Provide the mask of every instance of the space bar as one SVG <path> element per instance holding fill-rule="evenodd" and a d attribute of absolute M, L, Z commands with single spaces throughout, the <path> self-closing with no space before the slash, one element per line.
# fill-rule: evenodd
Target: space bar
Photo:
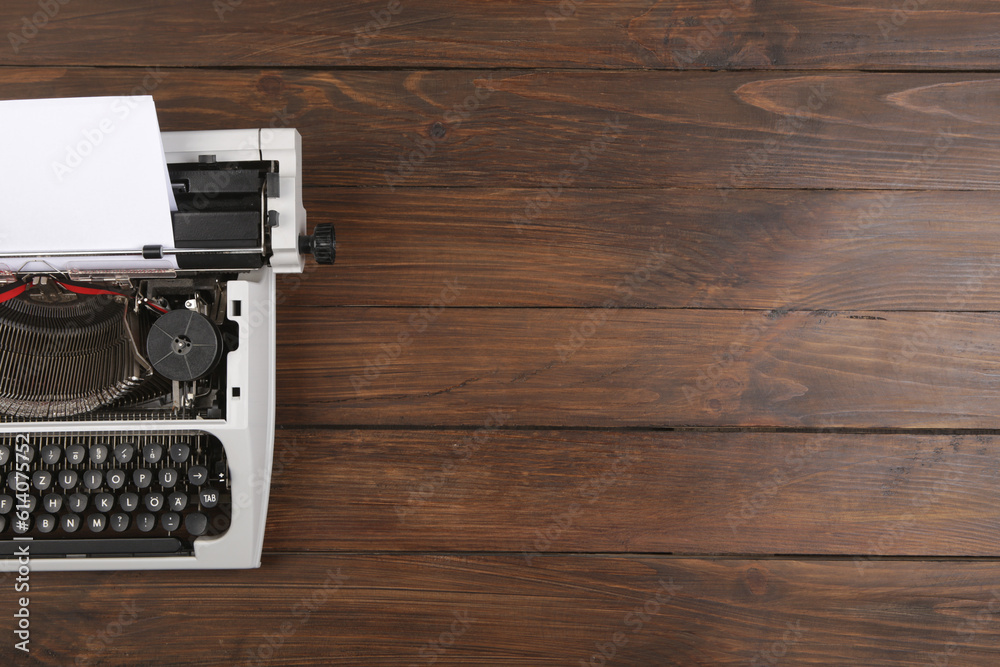
<path fill-rule="evenodd" d="M 27 546 L 28 557 L 79 555 L 91 556 L 121 554 L 171 554 L 180 551 L 182 546 L 181 542 L 174 538 L 139 538 L 137 539 L 75 539 L 53 540 L 0 540 L 0 557 L 24 554 L 23 547 Z"/>

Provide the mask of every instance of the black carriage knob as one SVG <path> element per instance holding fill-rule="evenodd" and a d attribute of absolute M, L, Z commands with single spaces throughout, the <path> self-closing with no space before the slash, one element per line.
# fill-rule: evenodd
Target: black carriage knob
<path fill-rule="evenodd" d="M 334 264 L 336 255 L 336 238 L 334 225 L 325 223 L 316 225 L 312 235 L 299 235 L 299 254 L 311 254 L 317 263 L 327 265 Z"/>

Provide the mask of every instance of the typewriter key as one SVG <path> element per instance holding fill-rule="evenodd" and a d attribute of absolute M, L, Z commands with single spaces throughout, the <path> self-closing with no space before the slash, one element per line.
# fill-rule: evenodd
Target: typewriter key
<path fill-rule="evenodd" d="M 47 445 L 41 448 L 41 459 L 47 464 L 52 465 L 58 462 L 62 453 L 61 447 L 54 445 Z"/>
<path fill-rule="evenodd" d="M 191 535 L 199 536 L 205 533 L 207 526 L 207 518 L 204 514 L 198 513 L 193 513 L 185 516 L 185 528 Z"/>

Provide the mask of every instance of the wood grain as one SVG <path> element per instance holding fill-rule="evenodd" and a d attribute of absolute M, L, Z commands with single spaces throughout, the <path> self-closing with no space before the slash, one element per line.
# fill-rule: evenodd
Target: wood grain
<path fill-rule="evenodd" d="M 279 315 L 278 422 L 287 425 L 481 425 L 492 410 L 509 414 L 508 426 L 602 427 L 736 426 L 898 428 L 994 428 L 1000 387 L 995 370 L 1000 359 L 996 338 L 1000 317 L 991 313 L 789 312 L 615 309 L 487 309 L 432 307 L 421 309 L 373 308 L 284 308 Z"/>
<path fill-rule="evenodd" d="M 599 307 L 608 299 L 617 299 L 623 307 L 881 310 L 1000 310 L 1000 231 L 986 223 L 1000 208 L 1000 195 L 985 192 L 731 191 L 726 197 L 689 190 L 567 190 L 552 201 L 543 189 L 400 189 L 391 195 L 380 189 L 314 188 L 305 193 L 311 222 L 334 221 L 340 245 L 337 267 L 281 278 L 281 303 L 303 306 L 429 306 L 449 282 L 459 282 L 461 306 L 548 307 Z M 531 204 L 540 205 L 530 219 L 518 219 Z"/>
<path fill-rule="evenodd" d="M 37 1 L 13 0 L 0 7 L 0 33 L 29 39 L 5 39 L 0 55 L 2 65 L 130 65 L 137 62 L 179 66 L 451 67 L 526 67 L 682 69 L 695 68 L 728 69 L 995 69 L 1000 37 L 995 29 L 1000 12 L 989 0 L 966 1 L 957 6 L 929 3 L 906 4 L 891 0 L 860 3 L 850 0 L 803 3 L 787 0 L 759 3 L 740 0 L 688 0 L 656 4 L 641 0 L 590 0 L 575 2 L 485 2 L 432 0 L 419 3 L 356 0 L 339 3 L 223 0 L 192 5 L 181 0 L 133 2 L 126 6 L 109 0 L 52 5 L 51 18 L 39 13 Z"/>
<path fill-rule="evenodd" d="M 771 665 L 779 652 L 782 664 L 902 666 L 949 659 L 949 664 L 992 665 L 1000 645 L 997 613 L 999 606 L 994 562 L 874 562 L 861 571 L 851 560 L 709 560 L 660 557 L 541 556 L 529 566 L 514 556 L 470 555 L 269 555 L 260 571 L 200 572 L 33 574 L 32 622 L 46 649 L 30 654 L 36 665 L 73 665 L 77 654 L 90 665 L 427 665 L 559 665 L 600 664 L 600 648 L 614 652 L 614 665 Z M 1 644 L 0 657 L 8 664 L 21 663 L 10 642 Z M 170 637 L 170 647 L 151 656 L 150 645 L 159 637 Z"/>
<path fill-rule="evenodd" d="M 529 563 L 542 554 L 554 552 L 622 552 L 692 554 L 860 554 L 867 563 L 882 556 L 995 556 L 1000 529 L 994 509 L 1000 501 L 1000 439 L 991 435 L 935 435 L 804 433 L 513 431 L 499 429 L 502 416 L 495 425 L 467 431 L 282 430 L 277 434 L 266 550 L 426 551 L 517 552 Z"/>
<path fill-rule="evenodd" d="M 996 586 L 1000 365 L 996 219 L 1000 161 L 997 2 L 973 0 L 954 6 L 924 2 L 682 0 L 445 2 L 222 0 L 14 1 L 0 5 L 0 98 L 153 94 L 164 130 L 296 126 L 305 138 L 305 198 L 311 221 L 338 224 L 340 266 L 281 281 L 277 443 L 263 567 L 256 571 L 31 573 L 31 657 L 0 642 L 0 663 L 53 665 L 821 665 L 994 665 L 1000 646 L 1000 589 Z M 7 614 L 16 609 L 12 576 L 0 574 Z"/>
<path fill-rule="evenodd" d="M 153 92 L 163 130 L 293 125 L 303 134 L 306 186 L 380 186 L 398 190 L 405 187 L 466 187 L 615 188 L 670 187 L 705 188 L 707 199 L 722 195 L 718 190 L 754 188 L 820 188 L 996 190 L 1000 181 L 1000 127 L 994 110 L 1000 77 L 978 74 L 760 73 L 493 71 L 376 71 L 34 68 L 0 70 L 0 94 L 4 99 Z"/>

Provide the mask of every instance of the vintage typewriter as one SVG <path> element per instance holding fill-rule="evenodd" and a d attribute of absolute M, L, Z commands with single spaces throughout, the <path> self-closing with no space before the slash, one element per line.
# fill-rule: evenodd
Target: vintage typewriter
<path fill-rule="evenodd" d="M 26 547 L 34 570 L 244 568 L 260 565 L 274 442 L 276 274 L 303 272 L 305 254 L 322 264 L 333 264 L 336 244 L 332 225 L 320 225 L 308 236 L 301 192 L 301 138 L 294 128 L 161 133 L 170 179 L 178 210 L 172 214 L 174 247 L 147 247 L 129 252 L 149 261 L 151 268 L 46 271 L 17 265 L 0 251 L 0 569 L 15 570 Z M 174 255 L 177 268 L 165 269 L 154 260 Z M 39 257 L 62 256 L 57 250 Z"/>

